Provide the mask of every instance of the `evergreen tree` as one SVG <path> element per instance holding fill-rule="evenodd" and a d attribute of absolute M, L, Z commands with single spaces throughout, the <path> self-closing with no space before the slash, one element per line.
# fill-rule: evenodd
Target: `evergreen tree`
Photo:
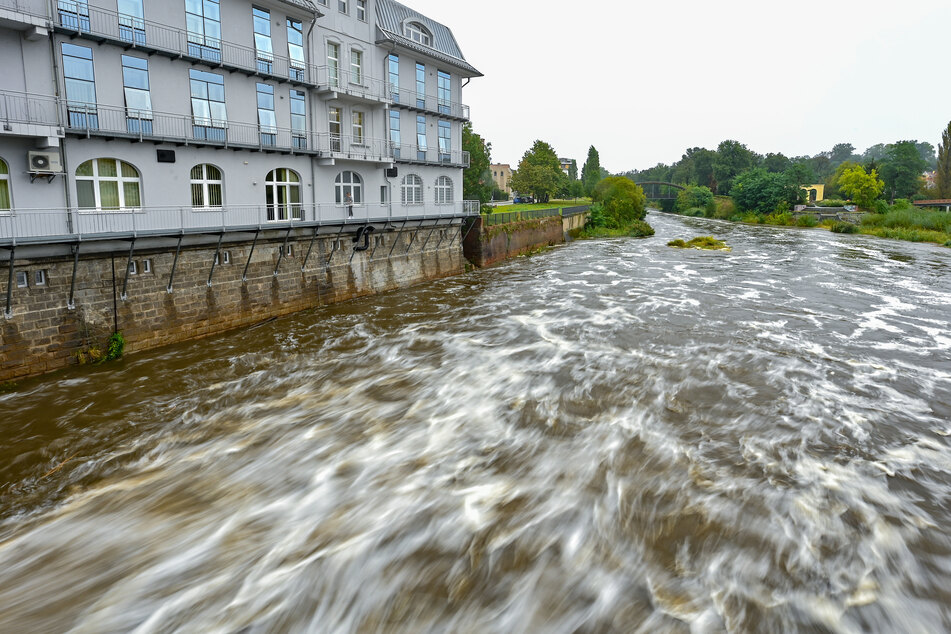
<path fill-rule="evenodd" d="M 942 141 L 938 149 L 936 183 L 939 199 L 951 199 L 951 122 L 942 134 Z"/>
<path fill-rule="evenodd" d="M 573 182 L 578 180 L 578 169 L 576 160 L 572 159 L 570 163 L 569 172 L 568 176 L 570 181 Z"/>
<path fill-rule="evenodd" d="M 551 195 L 557 192 L 565 179 L 558 157 L 553 147 L 545 142 L 537 140 L 531 149 L 525 152 L 516 171 L 512 175 L 511 184 L 512 188 L 522 194 L 531 192 L 538 202 L 547 202 Z"/>
<path fill-rule="evenodd" d="M 599 153 L 593 145 L 589 149 L 587 159 L 582 169 L 581 179 L 584 185 L 586 195 L 592 196 L 595 188 L 601 179 L 601 169 Z"/>
<path fill-rule="evenodd" d="M 882 169 L 882 176 L 886 185 L 886 190 L 893 200 L 897 198 L 912 198 L 921 186 L 921 177 L 924 170 L 927 166 L 927 162 L 922 158 L 915 141 L 901 141 L 886 146 L 885 164 Z"/>

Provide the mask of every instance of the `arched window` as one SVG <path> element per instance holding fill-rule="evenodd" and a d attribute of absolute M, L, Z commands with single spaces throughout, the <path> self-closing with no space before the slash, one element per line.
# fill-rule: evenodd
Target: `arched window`
<path fill-rule="evenodd" d="M 345 171 L 337 175 L 335 182 L 335 188 L 336 194 L 335 199 L 337 204 L 354 204 L 358 205 L 362 204 L 363 200 L 362 192 L 363 188 L 363 181 L 359 174 L 351 171 Z"/>
<path fill-rule="evenodd" d="M 412 174 L 408 174 L 403 178 L 401 188 L 401 196 L 403 205 L 423 205 L 423 184 L 422 180 L 418 175 Z"/>
<path fill-rule="evenodd" d="M 7 211 L 12 209 L 12 204 L 9 181 L 9 169 L 5 161 L 0 158 L 0 211 Z"/>
<path fill-rule="evenodd" d="M 440 204 L 444 205 L 453 203 L 453 181 L 447 176 L 444 175 L 437 178 L 435 186 L 435 198 L 436 204 Z"/>
<path fill-rule="evenodd" d="M 76 184 L 79 209 L 114 210 L 123 210 L 141 207 L 140 178 L 138 170 L 130 164 L 111 158 L 99 158 L 84 162 L 76 169 Z"/>
<path fill-rule="evenodd" d="M 278 168 L 268 173 L 266 180 L 267 221 L 303 220 L 303 212 L 301 204 L 300 177 L 295 171 L 285 168 Z"/>
<path fill-rule="evenodd" d="M 209 164 L 201 164 L 192 168 L 190 178 L 192 207 L 196 209 L 220 209 L 223 204 L 223 185 L 222 174 L 219 168 Z"/>
<path fill-rule="evenodd" d="M 426 46 L 432 46 L 432 37 L 429 31 L 421 24 L 414 22 L 406 23 L 404 33 L 407 38 Z"/>

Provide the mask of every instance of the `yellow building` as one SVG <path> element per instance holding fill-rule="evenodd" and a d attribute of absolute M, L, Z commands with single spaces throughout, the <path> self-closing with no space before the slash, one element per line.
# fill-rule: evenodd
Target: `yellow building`
<path fill-rule="evenodd" d="M 508 194 L 512 193 L 510 182 L 512 177 L 512 167 L 508 164 L 495 164 L 490 166 L 493 179 L 497 187 L 502 191 Z"/>
<path fill-rule="evenodd" d="M 809 203 L 814 203 L 824 201 L 824 192 L 825 184 L 814 184 L 812 185 L 804 185 L 800 187 L 807 192 Z"/>

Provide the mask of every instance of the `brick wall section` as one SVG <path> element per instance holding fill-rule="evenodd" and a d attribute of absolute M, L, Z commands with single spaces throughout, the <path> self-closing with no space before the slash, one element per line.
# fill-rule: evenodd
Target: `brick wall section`
<path fill-rule="evenodd" d="M 479 267 L 483 267 L 542 248 L 565 242 L 562 217 L 555 217 L 525 221 L 488 227 L 483 226 L 483 217 L 479 217 L 464 243 L 465 256 L 470 262 Z"/>
<path fill-rule="evenodd" d="M 421 231 L 410 248 L 413 232 L 386 234 L 371 261 L 372 250 L 355 254 L 351 263 L 352 243 L 346 234 L 327 267 L 335 237 L 318 238 L 305 271 L 301 269 L 311 239 L 292 240 L 293 256 L 284 258 L 276 277 L 274 273 L 283 239 L 257 241 L 245 283 L 241 278 L 251 247 L 251 241 L 222 247 L 230 253 L 230 263 L 217 266 L 212 287 L 206 285 L 216 246 L 183 248 L 176 270 L 173 293 L 166 292 L 175 250 L 135 253 L 139 273 L 129 278 L 127 300 L 118 299 L 118 327 L 127 341 L 126 353 L 133 353 L 259 323 L 264 320 L 328 304 L 405 287 L 461 273 L 465 266 L 458 238 L 449 246 L 457 227 L 437 230 L 421 252 L 428 230 Z M 15 269 L 30 272 L 40 269 L 47 271 L 47 285 L 13 289 L 13 317 L 0 320 L 3 353 L 0 359 L 0 383 L 40 374 L 78 363 L 81 354 L 93 347 L 104 351 L 114 326 L 112 256 L 81 257 L 76 281 L 75 310 L 67 309 L 73 258 L 17 261 Z M 121 294 L 128 253 L 115 254 L 115 294 Z M 8 267 L 0 265 L 0 280 L 5 298 Z M 143 260 L 151 259 L 152 273 L 143 272 Z M 397 240 L 392 259 L 386 257 Z"/>

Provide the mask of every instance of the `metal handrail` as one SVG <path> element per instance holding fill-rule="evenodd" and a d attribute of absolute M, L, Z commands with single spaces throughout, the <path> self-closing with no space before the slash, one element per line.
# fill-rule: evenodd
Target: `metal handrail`
<path fill-rule="evenodd" d="M 67 238 L 78 240 L 124 235 L 176 235 L 187 232 L 229 232 L 268 229 L 390 222 L 417 219 L 459 218 L 471 215 L 466 201 L 458 201 L 448 205 L 434 205 L 420 206 L 395 204 L 356 204 L 352 206 L 353 217 L 347 205 L 332 203 L 269 205 L 228 205 L 220 207 L 194 208 L 190 206 L 140 207 L 117 209 L 48 208 L 36 209 L 17 208 L 0 212 L 0 243 L 44 242 Z"/>
<path fill-rule="evenodd" d="M 428 95 L 405 89 L 401 89 L 389 83 L 388 88 L 388 97 L 394 104 L 406 106 L 420 110 L 466 120 L 470 119 L 470 110 L 469 106 L 458 102 L 442 100 L 432 95 Z"/>
<path fill-rule="evenodd" d="M 382 80 L 369 76 L 364 72 L 355 72 L 342 66 L 332 67 L 328 65 L 316 66 L 316 84 L 323 89 L 340 92 L 351 96 L 378 101 L 389 101 L 386 90 L 386 83 Z"/>
<path fill-rule="evenodd" d="M 48 16 L 58 29 L 107 38 L 137 48 L 168 53 L 214 64 L 310 85 L 317 85 L 317 73 L 314 65 L 270 52 L 259 52 L 255 48 L 236 44 L 215 38 L 210 38 L 179 28 L 122 14 L 115 11 L 92 6 L 73 0 L 55 0 L 49 7 L 57 14 Z"/>
<path fill-rule="evenodd" d="M 429 146 L 422 148 L 414 144 L 401 144 L 391 143 L 390 155 L 397 161 L 413 163 L 439 164 L 457 167 L 469 168 L 470 163 L 470 155 L 468 151 L 452 150 L 447 152 L 439 150 L 438 147 Z"/>
<path fill-rule="evenodd" d="M 534 210 L 494 213 L 485 216 L 484 221 L 484 226 L 493 226 L 535 219 L 541 219 L 561 216 L 561 209 L 554 209 Z"/>
<path fill-rule="evenodd" d="M 39 18 L 44 18 L 48 19 L 48 6 L 46 0 L 0 0 L 0 9 L 7 9 Z"/>
<path fill-rule="evenodd" d="M 57 126 L 61 125 L 60 119 L 59 100 L 51 96 L 39 96 L 29 93 L 14 91 L 0 91 L 0 121 L 6 124 L 11 123 Z"/>

